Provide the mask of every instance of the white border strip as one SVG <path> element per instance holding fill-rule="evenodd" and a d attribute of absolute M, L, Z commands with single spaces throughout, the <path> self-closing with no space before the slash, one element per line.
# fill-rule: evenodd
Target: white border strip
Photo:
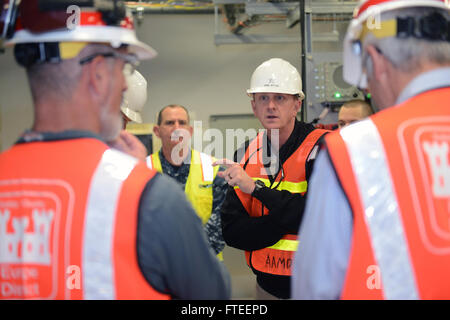
<path fill-rule="evenodd" d="M 384 292 L 386 299 L 419 299 L 413 269 L 410 259 L 408 246 L 405 236 L 401 215 L 391 177 L 382 142 L 377 129 L 372 120 L 368 119 L 351 125 L 340 131 L 349 151 L 352 165 L 356 178 L 365 213 L 365 218 L 376 260 L 380 268 Z"/>
<path fill-rule="evenodd" d="M 204 181 L 213 181 L 214 177 L 213 167 L 212 164 L 212 160 L 210 156 L 204 153 L 199 152 L 201 160 L 201 164 L 203 173 L 203 177 Z"/>
<path fill-rule="evenodd" d="M 152 156 L 150 155 L 146 157 L 146 162 L 147 166 L 151 169 L 153 169 L 152 158 Z"/>
<path fill-rule="evenodd" d="M 133 158 L 116 150 L 108 149 L 104 153 L 93 176 L 88 196 L 85 219 L 82 263 L 84 299 L 115 299 L 114 266 L 114 262 L 113 249 L 116 207 L 119 199 L 123 182 L 129 175 L 137 163 L 137 159 Z"/>

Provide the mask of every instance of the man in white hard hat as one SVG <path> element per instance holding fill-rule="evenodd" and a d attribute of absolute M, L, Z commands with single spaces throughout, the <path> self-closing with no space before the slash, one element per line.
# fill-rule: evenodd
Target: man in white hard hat
<path fill-rule="evenodd" d="M 124 124 L 123 128 L 125 129 L 127 124 L 131 121 L 138 123 L 142 123 L 142 117 L 141 112 L 147 100 L 147 81 L 139 71 L 135 70 L 131 75 L 127 77 L 127 89 L 124 93 L 123 100 L 121 106 L 121 111 L 123 116 Z"/>
<path fill-rule="evenodd" d="M 122 127 L 120 109 L 123 92 L 127 89 L 124 71 L 131 72 L 139 60 L 153 58 L 156 53 L 152 48 L 137 40 L 130 15 L 126 14 L 123 1 L 110 1 L 92 2 L 80 1 L 78 25 L 68 28 L 65 23 L 70 17 L 59 1 L 26 0 L 19 3 L 12 1 L 5 7 L 1 1 L 0 10 L 7 10 L 7 17 L 17 10 L 20 23 L 11 18 L 6 20 L 8 42 L 14 49 L 16 59 L 26 70 L 32 94 L 35 115 L 32 129 L 25 132 L 14 146 L 0 155 L 0 261 L 2 289 L 0 295 L 2 299 L 153 299 L 227 299 L 230 295 L 229 276 L 211 252 L 197 216 L 186 200 L 183 192 L 175 183 L 147 168 L 146 163 L 110 147 L 105 143 L 116 140 Z M 23 270 L 29 271 L 30 277 L 9 277 L 12 273 L 24 275 Z"/>
<path fill-rule="evenodd" d="M 326 148 L 319 153 L 312 178 L 304 218 L 299 235 L 302 240 L 294 262 L 293 285 L 293 298 L 306 299 L 450 299 L 450 233 L 449 214 L 450 192 L 450 134 L 450 9 L 443 0 L 368 0 L 362 2 L 349 26 L 344 43 L 344 79 L 350 84 L 369 89 L 375 106 L 380 111 L 366 119 L 328 135 L 325 139 Z"/>
<path fill-rule="evenodd" d="M 129 132 L 125 130 L 128 123 L 132 121 L 138 123 L 142 123 L 141 111 L 147 100 L 147 81 L 136 69 L 134 72 L 125 74 L 127 86 L 127 90 L 124 92 L 122 102 L 120 107 L 122 116 L 122 126 L 123 130 L 120 133 L 118 138 L 108 143 L 110 147 L 123 151 L 143 161 L 147 158 L 148 151 L 144 144 L 142 144 L 138 138 Z"/>
<path fill-rule="evenodd" d="M 253 73 L 247 93 L 251 98 L 252 110 L 266 130 L 262 132 L 253 140 L 249 141 L 236 152 L 234 161 L 222 160 L 215 163 L 227 166 L 227 170 L 220 174 L 224 177 L 230 186 L 222 211 L 223 235 L 228 245 L 245 251 L 247 263 L 256 275 L 257 284 L 256 299 L 288 299 L 290 295 L 290 282 L 292 258 L 298 244 L 296 233 L 302 218 L 308 180 L 317 148 L 317 141 L 328 131 L 315 128 L 296 119 L 296 115 L 300 110 L 303 97 L 301 78 L 296 68 L 283 59 L 273 58 L 261 64 Z"/>

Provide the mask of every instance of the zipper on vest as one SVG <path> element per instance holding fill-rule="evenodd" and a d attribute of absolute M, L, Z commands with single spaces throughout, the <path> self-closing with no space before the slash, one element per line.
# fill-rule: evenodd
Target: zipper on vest
<path fill-rule="evenodd" d="M 254 268 L 252 260 L 253 252 L 255 251 L 251 250 L 253 251 L 250 251 L 249 260 L 250 267 L 253 271 L 257 271 L 260 272 L 260 271 Z"/>

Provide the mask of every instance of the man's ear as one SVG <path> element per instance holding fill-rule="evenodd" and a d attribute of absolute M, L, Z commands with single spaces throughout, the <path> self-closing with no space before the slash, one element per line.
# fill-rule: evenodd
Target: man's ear
<path fill-rule="evenodd" d="M 387 67 L 387 61 L 383 54 L 377 50 L 377 48 L 370 44 L 366 49 L 368 55 L 367 58 L 366 66 L 368 77 L 372 78 L 379 81 L 386 77 Z"/>
<path fill-rule="evenodd" d="M 89 63 L 84 66 L 88 74 L 89 90 L 93 95 L 97 99 L 101 101 L 108 95 L 109 83 L 108 79 L 111 75 L 108 69 L 109 67 L 105 58 L 100 56 L 95 58 Z"/>
<path fill-rule="evenodd" d="M 255 115 L 256 115 L 256 109 L 255 100 L 253 99 L 249 102 L 251 102 L 252 109 Z"/>
<path fill-rule="evenodd" d="M 153 131 L 155 135 L 159 138 L 160 138 L 160 129 L 158 125 L 156 125 L 153 127 Z"/>
<path fill-rule="evenodd" d="M 302 100 L 298 99 L 297 100 L 295 105 L 296 115 L 299 111 L 300 112 L 302 104 Z"/>

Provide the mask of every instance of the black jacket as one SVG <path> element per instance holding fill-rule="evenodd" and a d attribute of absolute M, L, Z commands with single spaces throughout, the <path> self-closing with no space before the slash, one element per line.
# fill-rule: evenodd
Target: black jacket
<path fill-rule="evenodd" d="M 249 251 L 261 249 L 274 244 L 286 234 L 297 234 L 303 214 L 305 203 L 305 197 L 300 194 L 293 194 L 285 190 L 281 191 L 268 188 L 263 188 L 257 197 L 269 211 L 268 215 L 257 217 L 250 217 L 231 186 L 222 207 L 222 220 L 223 236 L 227 245 L 243 250 Z M 275 296 L 286 299 L 290 297 L 290 277 L 266 274 L 253 270 L 257 277 L 258 284 L 265 290 Z M 304 140 L 315 128 L 311 125 L 296 121 L 294 129 L 287 141 L 279 150 L 279 161 L 282 165 L 299 147 Z M 306 162 L 306 180 L 308 181 L 312 170 L 313 159 Z M 235 158 L 238 153 L 242 156 L 243 152 L 236 152 L 234 161 L 238 162 L 242 159 Z M 249 146 L 248 140 L 244 145 L 245 149 Z M 277 176 L 268 176 L 271 181 Z"/>

